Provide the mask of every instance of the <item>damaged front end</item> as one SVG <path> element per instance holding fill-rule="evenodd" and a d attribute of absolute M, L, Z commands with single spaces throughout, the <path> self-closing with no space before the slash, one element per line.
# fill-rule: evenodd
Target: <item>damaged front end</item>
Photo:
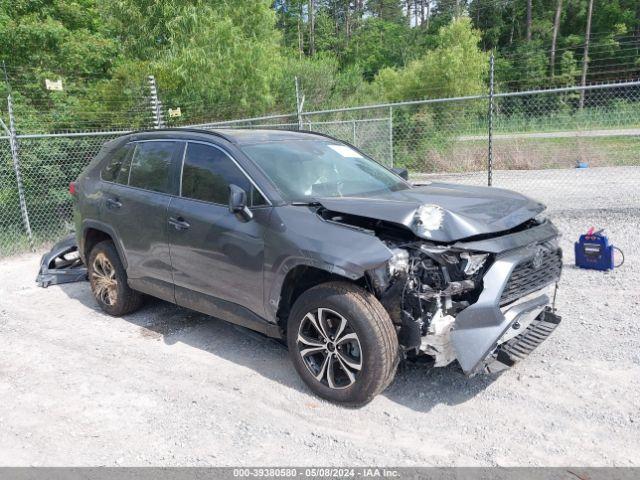
<path fill-rule="evenodd" d="M 383 239 L 393 254 L 388 263 L 368 273 L 372 288 L 398 326 L 399 341 L 408 358 L 431 358 L 437 368 L 457 361 L 466 375 L 497 371 L 510 366 L 526 356 L 553 331 L 560 321 L 554 310 L 555 291 L 562 267 L 562 252 L 558 245 L 559 232 L 550 221 L 530 220 L 509 232 L 444 245 L 421 240 L 408 241 Z"/>

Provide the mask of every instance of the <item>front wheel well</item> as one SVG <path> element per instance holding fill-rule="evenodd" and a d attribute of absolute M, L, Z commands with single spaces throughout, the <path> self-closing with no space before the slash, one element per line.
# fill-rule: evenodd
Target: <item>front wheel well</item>
<path fill-rule="evenodd" d="M 113 241 L 112 237 L 104 231 L 98 229 L 92 228 L 88 228 L 84 234 L 84 240 L 83 251 L 84 259 L 88 261 L 89 256 L 94 246 L 103 241 L 108 240 Z"/>
<path fill-rule="evenodd" d="M 369 290 L 365 277 L 355 280 L 315 267 L 301 265 L 291 269 L 287 274 L 282 285 L 280 299 L 277 312 L 278 323 L 282 330 L 286 331 L 287 322 L 291 309 L 297 300 L 303 293 L 311 288 L 324 283 L 336 281 L 348 282 L 360 286 L 365 289 Z"/>

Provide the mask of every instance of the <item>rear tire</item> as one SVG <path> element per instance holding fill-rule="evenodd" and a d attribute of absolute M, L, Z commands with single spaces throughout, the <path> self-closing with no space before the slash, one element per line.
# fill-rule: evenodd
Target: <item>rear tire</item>
<path fill-rule="evenodd" d="M 398 341 L 396 331 L 387 312 L 374 295 L 355 285 L 345 282 L 329 282 L 312 288 L 302 294 L 295 303 L 289 316 L 287 330 L 287 342 L 293 363 L 298 373 L 310 389 L 317 395 L 330 401 L 354 407 L 365 405 L 390 384 L 395 374 L 398 357 Z"/>
<path fill-rule="evenodd" d="M 112 240 L 105 240 L 95 245 L 89 254 L 88 263 L 88 275 L 92 293 L 103 311 L 113 316 L 119 316 L 134 312 L 141 307 L 143 300 L 142 294 L 130 288 L 127 282 L 127 275 Z"/>

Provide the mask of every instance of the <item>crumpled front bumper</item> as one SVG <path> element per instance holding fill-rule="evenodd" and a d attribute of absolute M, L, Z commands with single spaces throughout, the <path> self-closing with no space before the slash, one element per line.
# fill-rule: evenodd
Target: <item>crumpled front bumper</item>
<path fill-rule="evenodd" d="M 466 308 L 457 315 L 450 337 L 458 361 L 465 374 L 472 375 L 482 372 L 492 372 L 503 366 L 509 366 L 527 354 L 547 337 L 559 323 L 560 319 L 549 306 L 553 303 L 555 283 L 547 286 L 503 307 L 500 306 L 501 296 L 513 271 L 518 265 L 532 261 L 537 251 L 538 243 L 500 253 L 483 278 L 484 289 L 475 303 Z M 501 353 L 499 345 L 511 345 L 514 352 L 520 350 L 520 356 Z M 521 340 L 527 342 L 531 348 L 525 349 L 516 344 Z M 531 325 L 539 329 L 533 332 L 528 331 Z M 523 335 L 532 335 L 531 340 L 520 336 Z M 535 336 L 536 342 L 531 341 Z M 547 328 L 550 324 L 554 328 Z"/>
<path fill-rule="evenodd" d="M 40 267 L 36 280 L 38 285 L 45 288 L 51 285 L 81 281 L 86 280 L 87 276 L 87 270 L 79 256 L 75 235 L 71 234 L 54 245 L 50 251 L 42 256 Z"/>
<path fill-rule="evenodd" d="M 559 325 L 561 318 L 553 312 L 551 308 L 547 307 L 539 314 L 516 336 L 498 345 L 495 351 L 486 358 L 483 362 L 483 368 L 485 373 L 495 373 L 510 367 L 519 361 L 525 358 L 547 338 L 555 329 Z"/>

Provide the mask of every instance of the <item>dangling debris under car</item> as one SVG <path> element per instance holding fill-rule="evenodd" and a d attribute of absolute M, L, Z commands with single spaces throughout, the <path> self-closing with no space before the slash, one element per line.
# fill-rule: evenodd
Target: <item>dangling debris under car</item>
<path fill-rule="evenodd" d="M 87 270 L 80 257 L 76 240 L 75 234 L 72 234 L 55 244 L 51 250 L 42 257 L 39 271 L 36 281 L 39 286 L 45 288 L 51 285 L 83 281 L 87 279 Z"/>

